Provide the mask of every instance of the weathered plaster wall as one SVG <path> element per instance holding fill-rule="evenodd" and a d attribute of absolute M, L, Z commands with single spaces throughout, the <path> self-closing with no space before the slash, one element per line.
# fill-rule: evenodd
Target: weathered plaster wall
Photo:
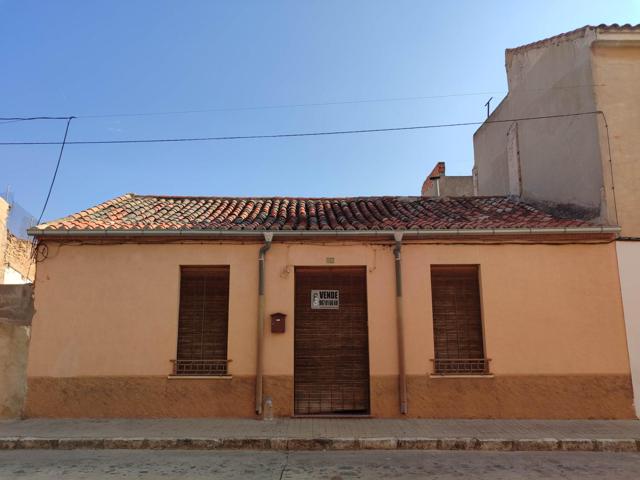
<path fill-rule="evenodd" d="M 26 371 L 31 320 L 33 315 L 33 288 L 29 285 L 0 285 L 0 418 L 16 418 L 22 414 L 26 390 Z"/>
<path fill-rule="evenodd" d="M 26 392 L 26 371 L 29 341 L 29 327 L 27 326 L 4 323 L 0 322 L 0 418 L 16 418 L 21 416 Z"/>
<path fill-rule="evenodd" d="M 4 283 L 4 261 L 6 254 L 7 244 L 8 240 L 7 235 L 7 224 L 9 209 L 9 204 L 4 198 L 0 197 L 0 266 L 3 268 L 0 268 L 0 284 Z"/>
<path fill-rule="evenodd" d="M 636 415 L 640 416 L 640 299 L 639 295 L 640 289 L 640 242 L 616 242 L 622 297 L 623 301 L 626 331 L 635 399 L 635 407 Z"/>
<path fill-rule="evenodd" d="M 622 236 L 640 237 L 640 87 L 640 34 L 626 34 L 637 39 L 635 42 L 627 41 L 624 35 L 603 35 L 593 45 L 593 75 L 595 83 L 603 86 L 595 88 L 597 108 L 605 113 L 609 128 L 609 136 L 601 123 L 601 144 L 604 170 L 609 178 L 612 172 L 615 186 L 615 204 L 617 208 L 618 223 L 622 228 Z M 608 141 L 610 141 L 612 166 L 609 162 Z M 615 220 L 615 213 L 611 204 L 611 218 Z"/>
<path fill-rule="evenodd" d="M 20 275 L 21 279 L 20 283 L 24 283 L 27 281 L 33 281 L 35 266 L 32 261 L 31 256 L 31 241 L 19 238 L 9 232 L 7 234 L 7 245 L 5 257 L 5 263 L 8 268 Z M 9 283 L 7 280 L 5 283 Z"/>
<path fill-rule="evenodd" d="M 597 215 L 601 209 L 606 210 L 598 133 L 598 115 L 517 121 L 518 142 L 523 198 L 566 204 L 576 204 L 592 210 Z M 595 37 L 594 31 L 588 31 L 584 37 L 538 48 L 508 50 L 506 56 L 509 94 L 490 116 L 490 121 L 595 111 L 589 44 Z M 512 122 L 483 124 L 474 134 L 474 157 L 478 175 L 478 194 L 483 195 L 500 195 L 518 192 L 510 192 L 507 162 L 508 134 Z"/>
<path fill-rule="evenodd" d="M 257 260 L 259 244 L 60 246 L 49 244 L 49 258 L 38 266 L 36 310 L 29 368 L 28 416 L 161 416 L 252 415 L 257 305 Z M 632 417 L 629 371 L 614 245 L 422 245 L 403 247 L 407 373 L 411 376 L 410 414 L 414 416 L 456 416 L 455 405 L 444 406 L 446 397 L 465 390 L 480 403 L 477 409 L 465 410 L 465 416 L 532 416 L 611 417 Z M 316 265 L 359 265 L 367 266 L 372 415 L 397 416 L 397 402 L 391 398 L 378 398 L 377 391 L 393 391 L 398 369 L 396 339 L 393 254 L 389 245 L 289 244 L 275 243 L 266 258 L 266 313 L 282 312 L 288 315 L 285 334 L 265 334 L 265 395 L 273 396 L 277 414 L 292 413 L 294 267 Z M 487 356 L 492 358 L 493 379 L 430 379 L 433 344 L 429 277 L 430 264 L 467 263 L 480 264 Z M 178 316 L 179 265 L 227 264 L 231 266 L 229 350 L 231 380 L 167 380 L 175 354 Z M 176 404 L 175 399 L 191 391 L 197 398 L 187 400 L 191 408 Z M 498 395 L 499 406 L 485 407 Z"/>

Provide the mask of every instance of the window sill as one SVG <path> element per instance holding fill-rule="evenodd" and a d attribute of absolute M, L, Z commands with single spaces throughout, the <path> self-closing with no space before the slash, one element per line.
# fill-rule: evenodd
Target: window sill
<path fill-rule="evenodd" d="M 200 380 L 204 379 L 219 380 L 229 380 L 234 377 L 231 375 L 168 375 L 167 378 L 171 380 L 177 380 L 175 379 L 186 380 Z"/>
<path fill-rule="evenodd" d="M 437 379 L 453 379 L 457 378 L 472 379 L 490 379 L 494 378 L 494 374 L 464 374 L 460 375 L 450 374 L 430 374 L 428 378 Z"/>

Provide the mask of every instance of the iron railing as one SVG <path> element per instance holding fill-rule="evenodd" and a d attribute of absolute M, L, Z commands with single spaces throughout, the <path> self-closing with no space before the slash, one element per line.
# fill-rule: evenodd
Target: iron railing
<path fill-rule="evenodd" d="M 172 360 L 173 366 L 173 375 L 192 376 L 221 376 L 228 375 L 228 363 L 232 360 L 224 360 L 201 359 L 197 360 Z"/>
<path fill-rule="evenodd" d="M 489 374 L 489 365 L 490 359 L 486 358 L 482 358 L 478 359 L 431 359 L 434 365 L 434 375 L 485 375 Z"/>

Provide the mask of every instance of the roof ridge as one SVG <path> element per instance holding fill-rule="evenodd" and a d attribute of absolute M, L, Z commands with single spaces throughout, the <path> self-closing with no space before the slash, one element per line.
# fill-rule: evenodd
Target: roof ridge
<path fill-rule="evenodd" d="M 135 194 L 128 194 L 133 198 L 181 199 L 191 200 L 196 199 L 252 200 L 281 200 L 285 199 L 290 200 L 348 200 L 371 199 L 405 199 L 410 198 L 414 199 L 435 200 L 441 200 L 449 198 L 482 199 L 485 198 L 509 198 L 509 195 L 494 195 L 458 196 L 426 197 L 419 195 L 362 195 L 340 196 L 315 197 L 299 196 L 260 196 L 206 195 L 177 195 Z M 125 195 L 116 198 L 123 198 Z"/>
<path fill-rule="evenodd" d="M 562 33 L 515 47 L 506 49 L 507 54 L 517 53 L 523 51 L 548 45 L 560 40 L 568 40 L 582 36 L 589 30 L 601 30 L 606 32 L 611 31 L 623 32 L 630 31 L 640 31 L 640 24 L 633 25 L 628 23 L 620 25 L 620 24 L 615 23 L 611 24 L 587 25 Z"/>

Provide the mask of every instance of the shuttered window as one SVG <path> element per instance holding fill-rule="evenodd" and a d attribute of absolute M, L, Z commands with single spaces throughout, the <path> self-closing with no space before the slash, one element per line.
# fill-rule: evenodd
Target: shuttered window
<path fill-rule="evenodd" d="M 229 266 L 211 267 L 181 267 L 179 320 L 178 333 L 177 358 L 175 362 L 174 375 L 227 375 L 227 346 L 229 291 Z"/>
<path fill-rule="evenodd" d="M 488 374 L 488 361 L 485 357 L 481 313 L 478 267 L 474 265 L 443 266 L 431 266 L 432 305 L 435 351 L 434 368 L 435 374 Z"/>

